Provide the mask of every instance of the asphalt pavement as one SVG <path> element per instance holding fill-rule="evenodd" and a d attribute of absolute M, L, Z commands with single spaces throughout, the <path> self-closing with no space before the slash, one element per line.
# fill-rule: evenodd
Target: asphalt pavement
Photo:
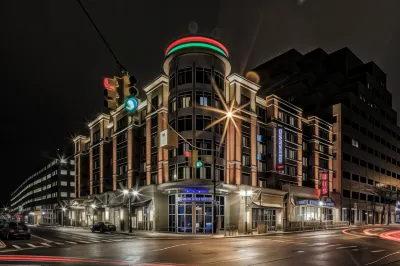
<path fill-rule="evenodd" d="M 51 228 L 31 227 L 33 238 L 29 240 L 21 240 L 3 241 L 7 247 L 0 249 L 0 262 L 10 260 L 21 265 L 20 261 L 45 261 L 51 264 L 57 257 L 57 263 L 64 263 L 82 265 L 94 264 L 137 265 L 216 265 L 220 266 L 253 265 L 283 266 L 288 265 L 301 266 L 305 265 L 322 266 L 400 265 L 400 240 L 380 238 L 380 234 L 388 234 L 392 237 L 397 235 L 400 228 L 374 226 L 376 227 L 352 228 L 345 230 L 325 231 L 267 236 L 256 236 L 229 238 L 200 238 L 197 234 L 193 238 L 175 239 L 156 239 L 115 234 L 92 233 L 88 230 L 65 228 Z"/>

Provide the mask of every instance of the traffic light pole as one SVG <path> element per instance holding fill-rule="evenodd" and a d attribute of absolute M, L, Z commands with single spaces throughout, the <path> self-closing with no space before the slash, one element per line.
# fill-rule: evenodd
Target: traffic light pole
<path fill-rule="evenodd" d="M 216 212 L 217 211 L 216 204 L 216 169 L 216 157 L 214 153 L 214 169 L 213 186 L 213 234 L 216 234 L 217 230 L 216 225 L 217 227 L 217 220 L 216 222 L 217 217 Z"/>

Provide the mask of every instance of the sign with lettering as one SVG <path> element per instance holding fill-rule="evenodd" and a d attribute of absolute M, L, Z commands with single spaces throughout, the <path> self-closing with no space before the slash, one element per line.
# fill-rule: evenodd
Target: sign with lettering
<path fill-rule="evenodd" d="M 278 127 L 277 130 L 276 134 L 277 136 L 277 142 L 276 140 L 277 146 L 276 157 L 277 169 L 279 170 L 283 170 L 284 168 L 284 132 L 282 127 Z"/>
<path fill-rule="evenodd" d="M 183 193 L 207 193 L 210 191 L 206 189 L 185 189 L 184 188 Z"/>
<path fill-rule="evenodd" d="M 213 198 L 211 197 L 182 197 L 177 199 L 179 200 L 177 201 L 186 202 L 212 202 L 213 200 Z"/>
<path fill-rule="evenodd" d="M 297 200 L 297 205 L 303 205 L 320 206 L 333 207 L 335 206 L 333 202 L 326 202 L 314 200 L 299 200 L 298 202 Z"/>
<path fill-rule="evenodd" d="M 324 196 L 329 196 L 329 176 L 327 172 L 322 172 L 321 174 L 320 172 L 321 187 L 321 191 L 320 195 L 323 197 Z"/>

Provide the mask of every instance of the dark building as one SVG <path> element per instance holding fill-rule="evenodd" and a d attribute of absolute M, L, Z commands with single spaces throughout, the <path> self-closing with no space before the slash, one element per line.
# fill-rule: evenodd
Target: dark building
<path fill-rule="evenodd" d="M 24 221 L 32 223 L 49 224 L 61 224 L 64 216 L 64 224 L 68 224 L 68 220 L 73 218 L 68 216 L 67 209 L 62 209 L 67 207 L 75 197 L 74 186 L 75 188 L 75 181 L 74 160 L 64 159 L 56 159 L 26 179 L 11 195 L 10 208 L 12 212 L 18 214 Z"/>
<path fill-rule="evenodd" d="M 386 89 L 386 75 L 374 62 L 364 63 L 346 47 L 330 54 L 321 49 L 317 49 L 304 55 L 293 49 L 255 68 L 254 71 L 259 75 L 261 86 L 259 96 L 273 93 L 295 105 L 303 109 L 306 115 L 316 115 L 333 124 L 333 175 L 332 190 L 342 194 L 341 203 L 341 219 L 355 223 L 381 223 L 390 221 L 394 223 L 394 202 L 400 189 L 400 130 L 397 124 L 397 114 L 392 107 L 392 94 Z"/>

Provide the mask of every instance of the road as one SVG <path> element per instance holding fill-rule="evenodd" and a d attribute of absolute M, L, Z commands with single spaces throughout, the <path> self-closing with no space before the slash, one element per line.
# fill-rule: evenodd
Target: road
<path fill-rule="evenodd" d="M 3 241 L 7 247 L 0 249 L 0 263 L 8 260 L 17 261 L 32 260 L 50 262 L 63 262 L 81 265 L 94 264 L 137 265 L 135 264 L 162 265 L 169 263 L 183 265 L 216 265 L 220 266 L 253 265 L 283 266 L 288 265 L 337 266 L 400 265 L 400 228 L 373 226 L 375 227 L 353 228 L 345 230 L 310 232 L 305 233 L 227 238 L 218 238 L 202 237 L 197 234 L 194 238 L 168 239 L 158 239 L 130 236 L 119 234 L 109 234 L 93 233 L 80 229 L 31 227 L 33 237 L 29 240 L 21 240 Z M 388 235 L 391 239 L 382 239 L 381 234 Z M 32 257 L 34 256 L 52 256 L 50 257 Z"/>

